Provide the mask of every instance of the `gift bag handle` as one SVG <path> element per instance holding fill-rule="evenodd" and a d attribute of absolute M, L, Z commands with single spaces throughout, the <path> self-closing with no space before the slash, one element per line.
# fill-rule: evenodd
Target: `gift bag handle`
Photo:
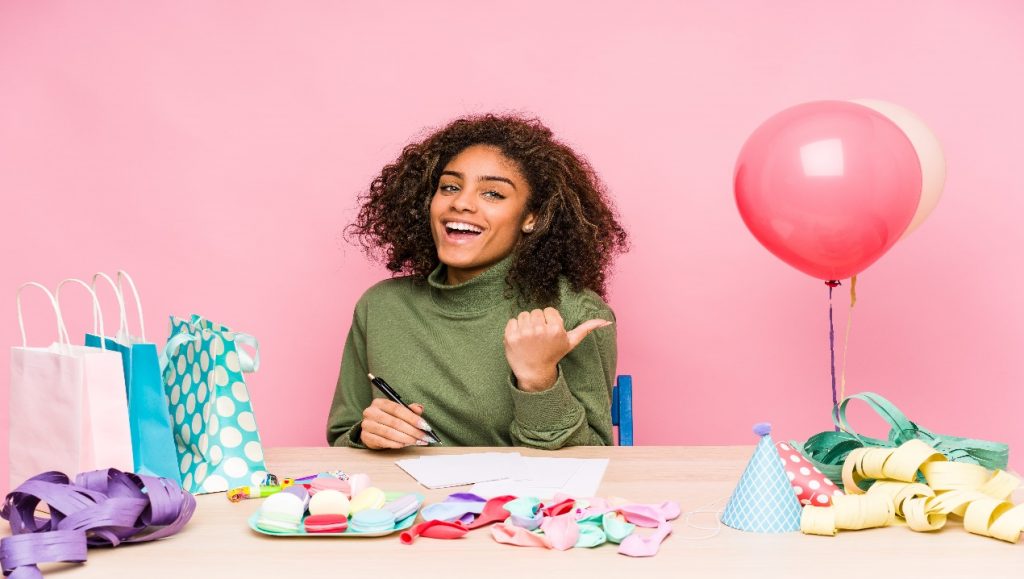
<path fill-rule="evenodd" d="M 237 345 L 243 345 L 253 349 L 253 354 L 250 355 L 247 351 L 240 348 L 236 348 L 239 358 L 240 369 L 244 373 L 252 373 L 258 371 L 260 364 L 260 357 L 258 340 L 253 335 L 237 332 L 233 332 L 235 336 L 234 340 Z M 192 314 L 191 325 L 197 325 L 206 320 L 204 317 L 197 314 Z"/>
<path fill-rule="evenodd" d="M 126 312 L 125 308 L 123 282 L 127 281 L 129 287 L 136 305 L 138 319 L 140 330 L 140 339 L 145 343 L 145 332 L 143 310 L 138 292 L 135 284 L 133 280 L 125 270 L 117 270 L 117 282 L 122 298 L 120 302 L 122 321 L 121 331 L 125 332 L 125 336 L 129 336 Z"/>
<path fill-rule="evenodd" d="M 123 329 L 126 325 L 125 320 L 123 297 L 120 290 L 114 280 L 108 275 L 102 272 L 97 272 L 92 277 L 91 288 L 97 293 L 97 282 L 99 278 L 106 280 L 113 292 L 118 303 L 120 314 L 119 327 Z M 94 326 L 98 325 L 96 319 L 100 316 L 100 312 L 95 306 L 93 310 L 94 318 Z M 120 341 L 121 337 L 121 329 L 119 329 L 114 338 Z"/>
<path fill-rule="evenodd" d="M 235 347 L 239 357 L 240 368 L 243 373 L 252 373 L 258 371 L 260 364 L 260 360 L 259 345 L 257 339 L 252 335 L 241 333 L 235 333 L 235 344 L 239 346 L 243 345 L 252 348 L 254 353 L 251 355 L 245 350 L 240 347 Z"/>
<path fill-rule="evenodd" d="M 258 340 L 252 335 L 233 331 L 240 368 L 243 373 L 252 373 L 258 371 L 260 364 L 260 357 Z M 171 355 L 185 342 L 201 340 L 198 336 L 186 332 L 182 332 L 170 337 L 167 343 L 159 356 L 159 362 L 162 373 L 167 366 Z M 195 327 L 203 318 L 194 314 L 191 323 Z M 246 346 L 253 350 L 252 355 L 240 346 Z"/>
<path fill-rule="evenodd" d="M 21 301 L 21 295 L 23 290 L 29 286 L 38 288 L 44 292 L 48 298 L 55 314 L 58 340 L 61 344 L 67 344 L 64 341 L 64 333 L 61 331 L 63 327 L 63 322 L 60 310 L 53 295 L 48 288 L 36 282 L 26 282 L 17 289 L 16 300 L 19 326 L 21 334 L 23 347 L 27 347 L 27 338 L 25 329 Z"/>
<path fill-rule="evenodd" d="M 143 312 L 137 289 L 131 277 L 123 270 L 117 270 L 117 283 L 109 276 L 102 272 L 98 272 L 92 276 L 92 287 L 95 291 L 98 278 L 102 278 L 106 280 L 113 290 L 117 300 L 120 314 L 119 328 L 116 334 L 116 339 L 126 345 L 130 344 L 132 340 L 128 326 L 125 300 L 124 281 L 127 281 L 136 305 L 140 329 L 139 339 L 145 343 L 145 333 Z"/>
<path fill-rule="evenodd" d="M 104 327 L 102 313 L 96 293 L 88 283 L 76 278 L 69 278 L 60 282 L 57 287 L 54 295 L 55 307 L 61 312 L 60 299 L 60 293 L 63 286 L 69 282 L 77 283 L 83 287 L 92 297 L 94 318 L 93 331 L 100 339 L 101 349 L 104 338 Z M 67 344 L 71 343 L 70 338 L 61 313 L 60 318 L 60 327 Z"/>
<path fill-rule="evenodd" d="M 176 351 L 184 343 L 192 341 L 200 341 L 200 337 L 186 333 L 178 333 L 168 339 L 168 342 L 160 353 L 158 358 L 160 371 L 162 374 L 168 365 L 170 355 Z"/>

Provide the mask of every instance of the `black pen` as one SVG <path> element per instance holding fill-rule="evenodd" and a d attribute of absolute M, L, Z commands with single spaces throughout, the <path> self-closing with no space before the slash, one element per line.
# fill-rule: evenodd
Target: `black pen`
<path fill-rule="evenodd" d="M 398 403 L 413 412 L 411 408 L 401 400 L 401 398 L 395 390 L 382 379 L 371 374 L 367 374 L 371 382 L 379 390 L 389 399 L 394 402 Z M 429 424 L 421 418 L 421 424 L 426 435 L 433 440 L 433 443 L 442 444 L 441 440 L 433 432 Z"/>

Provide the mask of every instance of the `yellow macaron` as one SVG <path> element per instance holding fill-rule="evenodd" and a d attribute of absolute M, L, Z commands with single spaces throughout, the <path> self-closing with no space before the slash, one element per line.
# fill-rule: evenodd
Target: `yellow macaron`
<path fill-rule="evenodd" d="M 380 509 L 386 502 L 386 497 L 384 492 L 380 489 L 376 487 L 369 487 L 364 489 L 352 498 L 349 504 L 349 508 L 350 514 L 354 514 L 360 511 L 370 509 Z"/>

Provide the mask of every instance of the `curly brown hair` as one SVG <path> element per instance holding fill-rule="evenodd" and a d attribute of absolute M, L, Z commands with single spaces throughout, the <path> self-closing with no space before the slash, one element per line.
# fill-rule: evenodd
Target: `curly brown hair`
<path fill-rule="evenodd" d="M 576 292 L 588 288 L 604 297 L 611 259 L 628 248 L 628 236 L 617 220 L 604 186 L 587 160 L 553 137 L 552 131 L 534 117 L 486 115 L 459 118 L 415 143 L 407 145 L 396 160 L 384 167 L 360 199 L 361 207 L 355 222 L 348 227 L 348 234 L 356 236 L 369 255 L 385 263 L 389 270 L 424 280 L 440 264 L 430 228 L 430 205 L 442 171 L 452 158 L 472 145 L 492 145 L 518 164 L 532 191 L 525 210 L 536 216 L 534 233 L 522 237 L 513 251 L 513 261 L 506 281 L 510 290 L 533 304 L 556 305 L 559 300 L 559 278 L 564 277 Z"/>

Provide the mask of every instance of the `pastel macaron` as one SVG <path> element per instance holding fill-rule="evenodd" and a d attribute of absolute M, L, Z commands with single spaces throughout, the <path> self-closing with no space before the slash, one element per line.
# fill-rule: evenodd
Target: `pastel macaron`
<path fill-rule="evenodd" d="M 272 532 L 294 532 L 298 530 L 305 510 L 303 501 L 295 495 L 287 493 L 277 493 L 266 498 L 260 508 L 257 526 L 261 529 Z"/>
<path fill-rule="evenodd" d="M 282 493 L 286 493 L 294 495 L 300 499 L 303 503 L 304 507 L 308 507 L 310 496 L 309 492 L 301 485 L 294 485 L 286 488 L 281 491 Z"/>
<path fill-rule="evenodd" d="M 353 497 L 357 495 L 367 488 L 371 487 L 371 481 L 369 475 L 361 473 L 350 474 L 348 482 L 350 486 L 349 496 Z"/>
<path fill-rule="evenodd" d="M 386 502 L 386 495 L 382 490 L 376 487 L 369 487 L 364 489 L 352 498 L 349 505 L 350 514 L 354 515 L 359 512 L 364 510 L 381 509 Z"/>
<path fill-rule="evenodd" d="M 342 492 L 347 496 L 351 496 L 351 487 L 349 481 L 345 481 L 332 477 L 320 477 L 312 480 L 309 484 L 309 491 L 312 496 L 323 490 L 333 490 Z"/>
<path fill-rule="evenodd" d="M 359 533 L 385 532 L 394 530 L 395 520 L 395 515 L 390 511 L 378 508 L 371 508 L 362 510 L 355 512 L 349 521 L 349 528 L 352 532 Z"/>
<path fill-rule="evenodd" d="M 414 494 L 406 494 L 386 503 L 383 508 L 395 514 L 395 520 L 401 520 L 417 512 L 421 504 L 419 497 Z"/>
<path fill-rule="evenodd" d="M 327 514 L 348 516 L 350 513 L 350 502 L 347 496 L 343 492 L 329 489 L 317 492 L 309 501 L 308 508 L 310 515 L 318 515 Z"/>
<path fill-rule="evenodd" d="M 320 514 L 318 515 L 311 515 L 305 518 L 304 523 L 304 528 L 307 533 L 342 533 L 347 529 L 348 525 L 347 516 L 339 514 Z"/>

